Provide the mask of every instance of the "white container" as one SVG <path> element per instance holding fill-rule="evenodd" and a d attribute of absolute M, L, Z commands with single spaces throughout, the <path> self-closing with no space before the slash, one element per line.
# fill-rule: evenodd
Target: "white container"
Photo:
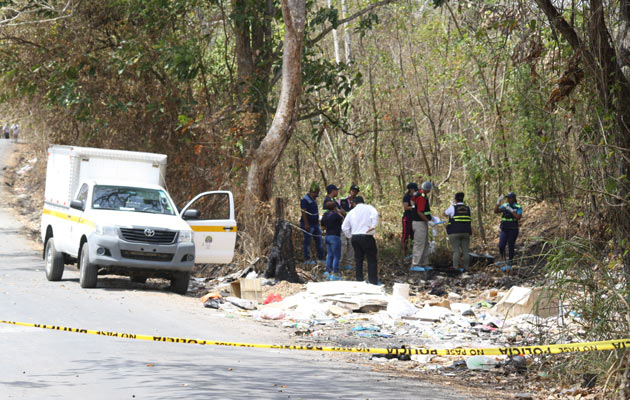
<path fill-rule="evenodd" d="M 409 284 L 403 283 L 395 283 L 393 286 L 393 296 L 399 296 L 405 298 L 403 299 L 408 299 L 409 297 Z"/>
<path fill-rule="evenodd" d="M 167 159 L 167 155 L 149 153 L 70 146 L 52 145 L 48 151 L 48 160 L 45 193 L 45 202 L 64 207 L 69 207 L 70 201 L 76 193 L 80 183 L 92 179 L 111 179 L 140 182 L 163 186 Z"/>

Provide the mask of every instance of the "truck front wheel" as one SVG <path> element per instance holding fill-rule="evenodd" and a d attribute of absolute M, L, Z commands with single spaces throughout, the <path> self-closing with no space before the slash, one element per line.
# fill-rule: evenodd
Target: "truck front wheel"
<path fill-rule="evenodd" d="M 174 272 L 171 280 L 171 284 L 170 289 L 175 293 L 183 295 L 187 292 L 189 282 L 191 274 L 190 272 Z"/>
<path fill-rule="evenodd" d="M 79 262 L 80 274 L 80 286 L 83 288 L 92 288 L 96 287 L 97 281 L 98 270 L 98 266 L 90 263 L 89 260 L 89 247 L 86 241 L 81 248 L 81 253 Z"/>
<path fill-rule="evenodd" d="M 64 270 L 64 257 L 63 253 L 56 251 L 54 244 L 54 238 L 50 237 L 46 243 L 46 247 L 45 251 L 46 259 L 45 268 L 46 278 L 50 281 L 57 281 L 61 280 Z"/>

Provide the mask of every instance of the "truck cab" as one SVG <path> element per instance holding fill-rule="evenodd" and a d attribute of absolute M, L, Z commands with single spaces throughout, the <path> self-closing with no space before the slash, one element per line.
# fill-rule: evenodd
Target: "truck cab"
<path fill-rule="evenodd" d="M 105 177 L 78 182 L 73 196 L 64 204 L 46 200 L 42 214 L 42 236 L 47 278 L 52 281 L 60 280 L 63 273 L 64 264 L 76 260 L 80 271 L 80 285 L 85 288 L 96 287 L 98 274 L 110 274 L 127 275 L 135 282 L 144 282 L 149 277 L 161 277 L 171 280 L 171 288 L 174 292 L 184 294 L 187 290 L 194 263 L 230 263 L 233 257 L 237 230 L 232 192 L 226 191 L 212 191 L 198 194 L 179 212 L 167 191 L 159 184 Z M 81 162 L 90 162 L 83 154 Z"/>

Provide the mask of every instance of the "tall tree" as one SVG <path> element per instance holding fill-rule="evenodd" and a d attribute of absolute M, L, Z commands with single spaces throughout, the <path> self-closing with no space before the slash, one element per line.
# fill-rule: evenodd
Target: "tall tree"
<path fill-rule="evenodd" d="M 547 17 L 552 27 L 560 33 L 579 57 L 588 76 L 594 81 L 602 112 L 599 116 L 601 123 L 608 126 L 603 126 L 602 133 L 608 142 L 616 148 L 608 148 L 603 151 L 616 155 L 608 171 L 610 174 L 604 188 L 600 190 L 614 204 L 605 211 L 616 237 L 618 249 L 623 258 L 626 277 L 630 282 L 630 244 L 627 239 L 630 235 L 630 161 L 627 156 L 630 146 L 630 93 L 629 48 L 630 0 L 619 1 L 620 10 L 615 14 L 618 20 L 611 22 L 621 27 L 618 47 L 619 51 L 615 50 L 612 32 L 606 24 L 605 8 L 602 0 L 592 0 L 584 3 L 583 13 L 587 18 L 584 37 L 580 37 L 574 26 L 570 25 L 550 0 L 536 0 L 537 4 Z M 608 118 L 613 122 L 608 124 Z"/>
<path fill-rule="evenodd" d="M 270 127 L 267 133 L 256 150 L 254 151 L 248 174 L 247 191 L 262 201 L 268 201 L 270 197 L 274 171 L 289 140 L 297 119 L 302 85 L 302 53 L 306 15 L 306 7 L 305 0 L 282 0 L 282 12 L 285 28 L 282 63 L 282 80 L 280 97 L 276 111 Z"/>

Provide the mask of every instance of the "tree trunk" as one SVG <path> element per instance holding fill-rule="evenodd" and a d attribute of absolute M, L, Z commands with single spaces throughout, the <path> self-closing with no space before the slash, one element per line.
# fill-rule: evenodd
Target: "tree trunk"
<path fill-rule="evenodd" d="M 482 214 L 483 206 L 483 197 L 481 192 L 481 188 L 480 177 L 475 177 L 475 188 L 477 200 L 477 217 L 479 228 L 479 233 L 481 237 L 483 245 L 487 243 L 485 231 L 483 224 Z"/>
<path fill-rule="evenodd" d="M 379 116 L 375 98 L 371 56 L 368 65 L 368 76 L 373 122 L 373 143 L 372 154 L 373 170 L 375 182 L 374 190 L 375 198 L 379 199 L 382 193 L 382 188 L 378 158 L 378 146 L 379 124 Z"/>
<path fill-rule="evenodd" d="M 272 249 L 270 253 L 267 268 L 264 274 L 265 278 L 274 278 L 278 280 L 285 280 L 294 283 L 303 283 L 296 270 L 295 264 L 294 249 L 291 236 L 292 229 L 291 224 L 285 221 L 286 207 L 287 202 L 285 198 L 276 198 L 275 209 L 276 224 Z"/>
<path fill-rule="evenodd" d="M 603 112 L 614 115 L 614 126 L 604 128 L 608 137 L 618 147 L 615 166 L 606 171 L 619 180 L 616 193 L 610 193 L 612 200 L 616 204 L 606 210 L 607 218 L 613 228 L 618 245 L 617 251 L 622 255 L 626 280 L 630 282 L 630 245 L 624 244 L 630 234 L 630 210 L 626 199 L 630 189 L 630 164 L 624 154 L 630 146 L 630 83 L 624 70 L 628 65 L 628 53 L 617 54 L 611 41 L 611 36 L 606 24 L 602 0 L 590 0 L 590 17 L 588 23 L 588 40 L 582 40 L 572 26 L 569 25 L 550 0 L 535 0 L 548 19 L 550 23 L 565 39 L 580 56 L 587 72 L 595 82 L 599 98 Z M 621 7 L 618 21 L 620 28 L 619 47 L 627 49 L 628 35 L 628 24 L 630 24 L 630 1 L 626 0 L 619 3 Z"/>
<path fill-rule="evenodd" d="M 274 171 L 289 140 L 296 123 L 301 91 L 301 64 L 305 22 L 305 0 L 282 0 L 282 12 L 285 28 L 283 52 L 281 92 L 277 108 L 269 130 L 256 150 L 254 151 L 248 174 L 247 191 L 261 201 L 269 201 L 271 197 Z"/>
<path fill-rule="evenodd" d="M 341 61 L 340 48 L 339 44 L 338 31 L 337 29 L 333 29 L 332 34 L 333 32 L 333 44 L 335 59 L 335 61 L 338 65 Z M 334 8 L 333 7 L 332 4 L 332 0 L 327 0 L 327 4 L 330 9 Z"/>
<path fill-rule="evenodd" d="M 346 65 L 350 63 L 352 58 L 351 51 L 351 44 L 350 29 L 346 23 L 343 27 L 344 33 L 344 43 L 345 57 Z M 347 4 L 346 0 L 341 0 L 341 15 L 342 19 L 345 19 L 348 13 L 347 10 Z"/>
<path fill-rule="evenodd" d="M 630 1 L 622 1 L 620 7 L 621 15 L 619 27 L 619 32 L 617 49 L 618 61 L 622 72 L 626 80 L 630 82 Z"/>
<path fill-rule="evenodd" d="M 297 192 L 298 194 L 302 193 L 302 189 L 303 185 L 302 184 L 301 163 L 300 156 L 300 152 L 298 148 L 296 148 L 294 155 L 294 160 L 297 178 Z"/>
<path fill-rule="evenodd" d="M 238 16 L 233 18 L 234 23 L 235 49 L 237 68 L 237 91 L 245 110 L 256 115 L 256 122 L 253 127 L 254 133 L 251 137 L 247 147 L 251 152 L 257 147 L 264 136 L 268 122 L 268 95 L 271 89 L 270 84 L 272 49 L 272 19 L 275 12 L 272 0 L 232 0 L 233 13 Z"/>
<path fill-rule="evenodd" d="M 274 278 L 277 280 L 283 280 L 295 283 L 304 283 L 296 271 L 294 253 L 294 249 L 291 238 L 292 227 L 289 222 L 279 219 L 276 223 L 272 249 L 270 253 L 267 268 L 264 274 L 265 278 Z"/>
<path fill-rule="evenodd" d="M 254 69 L 252 51 L 250 37 L 250 26 L 247 18 L 236 18 L 234 23 L 235 39 L 235 53 L 236 55 L 238 84 L 240 88 L 239 92 L 244 92 L 246 87 L 247 82 L 252 76 Z M 247 13 L 246 8 L 246 0 L 233 0 L 232 5 L 232 9 L 240 14 L 244 15 Z"/>

